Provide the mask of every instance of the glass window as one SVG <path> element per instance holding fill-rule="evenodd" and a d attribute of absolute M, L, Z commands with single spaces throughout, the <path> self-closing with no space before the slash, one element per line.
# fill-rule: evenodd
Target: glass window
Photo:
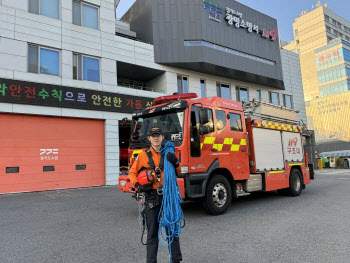
<path fill-rule="evenodd" d="M 246 101 L 250 100 L 248 98 L 248 90 L 246 88 L 236 87 L 236 100 L 240 102 Z"/>
<path fill-rule="evenodd" d="M 45 74 L 59 76 L 59 51 L 49 49 L 41 48 L 40 49 L 40 72 L 41 74 Z"/>
<path fill-rule="evenodd" d="M 279 94 L 275 92 L 269 92 L 269 102 L 277 105 L 280 105 L 279 96 Z"/>
<path fill-rule="evenodd" d="M 224 98 L 229 99 L 231 98 L 230 93 L 230 87 L 229 85 L 217 83 L 217 96 L 220 97 Z"/>
<path fill-rule="evenodd" d="M 223 130 L 226 124 L 226 116 L 225 112 L 220 110 L 216 110 L 215 112 L 216 118 L 216 127 L 218 131 L 219 131 Z"/>
<path fill-rule="evenodd" d="M 206 97 L 205 84 L 205 80 L 200 80 L 201 92 L 201 98 L 205 98 Z"/>
<path fill-rule="evenodd" d="M 28 46 L 28 72 L 34 73 L 38 73 L 38 69 L 39 59 L 38 53 L 39 51 L 37 46 Z"/>
<path fill-rule="evenodd" d="M 330 27 L 328 26 L 326 26 L 326 29 L 329 33 L 330 31 Z"/>
<path fill-rule="evenodd" d="M 332 24 L 335 25 L 336 25 L 336 22 L 333 18 L 332 20 Z"/>
<path fill-rule="evenodd" d="M 299 40 L 296 40 L 296 44 L 299 45 Z"/>
<path fill-rule="evenodd" d="M 29 0 L 29 5 L 28 12 L 30 13 L 39 14 L 39 0 Z"/>
<path fill-rule="evenodd" d="M 348 42 L 350 40 L 348 36 L 345 36 L 345 38 Z"/>
<path fill-rule="evenodd" d="M 295 36 L 299 35 L 298 34 L 298 29 L 296 29 L 295 32 Z"/>
<path fill-rule="evenodd" d="M 99 63 L 100 63 L 99 59 L 82 55 L 74 54 L 73 57 L 73 79 L 82 80 L 84 80 L 96 82 L 100 82 L 100 67 Z"/>
<path fill-rule="evenodd" d="M 257 90 L 257 99 L 260 100 L 261 100 L 261 90 Z"/>
<path fill-rule="evenodd" d="M 284 107 L 291 108 L 293 108 L 292 105 L 293 107 L 292 102 L 292 96 L 288 95 L 284 95 Z"/>
<path fill-rule="evenodd" d="M 59 0 L 29 0 L 29 9 L 28 9 L 30 13 L 38 14 L 46 16 L 57 19 L 59 19 Z"/>
<path fill-rule="evenodd" d="M 177 82 L 178 90 L 178 94 L 181 94 L 188 93 L 188 77 L 180 75 L 177 75 Z"/>
<path fill-rule="evenodd" d="M 190 145 L 191 157 L 199 157 L 201 154 L 200 146 L 200 142 L 199 121 L 198 108 L 194 106 L 192 106 L 191 111 L 191 117 L 190 136 Z"/>
<path fill-rule="evenodd" d="M 338 28 L 341 28 L 341 24 L 338 22 L 336 23 Z"/>
<path fill-rule="evenodd" d="M 207 108 L 203 108 L 204 111 L 207 111 L 208 117 L 208 122 L 202 123 L 202 126 L 208 127 L 209 129 L 209 133 L 215 132 L 214 131 L 214 127 L 213 114 L 212 110 Z"/>
<path fill-rule="evenodd" d="M 325 21 L 329 22 L 329 18 L 326 14 L 325 17 Z"/>
<path fill-rule="evenodd" d="M 243 131 L 241 116 L 240 114 L 230 113 L 229 112 L 230 126 L 230 130 L 233 131 Z"/>
<path fill-rule="evenodd" d="M 332 39 L 332 38 L 328 36 L 327 39 L 327 41 L 331 41 Z"/>
<path fill-rule="evenodd" d="M 36 46 L 28 46 L 28 72 L 35 73 L 45 74 L 50 75 L 59 76 L 59 70 L 60 66 L 59 57 L 59 51 L 50 49 L 43 48 Z"/>
<path fill-rule="evenodd" d="M 98 22 L 99 18 L 98 11 L 98 7 L 97 7 L 83 3 L 79 1 L 73 1 L 73 24 L 74 24 L 91 28 L 95 29 L 99 29 L 99 24 Z"/>

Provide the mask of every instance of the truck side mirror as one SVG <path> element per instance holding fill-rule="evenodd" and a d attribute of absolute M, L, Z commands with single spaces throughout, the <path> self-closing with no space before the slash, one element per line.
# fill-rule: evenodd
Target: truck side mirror
<path fill-rule="evenodd" d="M 205 126 L 200 126 L 199 131 L 201 136 L 207 134 L 209 134 L 209 127 Z"/>
<path fill-rule="evenodd" d="M 203 108 L 200 108 L 199 113 L 199 120 L 201 124 L 208 123 L 209 121 L 209 119 L 208 110 Z"/>

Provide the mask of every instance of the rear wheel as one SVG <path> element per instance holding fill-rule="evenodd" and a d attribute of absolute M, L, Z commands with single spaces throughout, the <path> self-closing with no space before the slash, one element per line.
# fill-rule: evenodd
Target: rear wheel
<path fill-rule="evenodd" d="M 301 172 L 297 169 L 293 169 L 291 172 L 289 180 L 289 183 L 290 185 L 288 189 L 288 194 L 292 196 L 298 196 L 301 194 L 303 185 L 302 176 Z"/>
<path fill-rule="evenodd" d="M 229 207 L 232 199 L 232 193 L 230 184 L 224 176 L 220 175 L 214 175 L 214 177 L 209 181 L 206 192 L 206 195 L 203 201 L 203 205 L 207 212 L 214 215 L 219 215 L 225 213 Z"/>

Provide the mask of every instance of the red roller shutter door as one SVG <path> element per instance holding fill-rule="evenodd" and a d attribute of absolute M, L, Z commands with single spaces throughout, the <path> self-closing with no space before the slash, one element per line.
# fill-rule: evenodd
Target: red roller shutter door
<path fill-rule="evenodd" d="M 0 123 L 1 127 L 0 140 L 0 193 L 35 191 L 104 185 L 105 181 L 104 123 L 104 121 L 72 118 L 49 117 L 7 114 L 0 114 Z"/>

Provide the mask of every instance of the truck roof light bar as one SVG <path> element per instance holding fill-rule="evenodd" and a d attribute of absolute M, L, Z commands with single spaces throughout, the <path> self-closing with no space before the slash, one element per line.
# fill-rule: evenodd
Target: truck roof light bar
<path fill-rule="evenodd" d="M 159 97 L 155 99 L 152 105 L 153 106 L 159 105 L 165 103 L 172 101 L 180 100 L 183 99 L 187 99 L 196 98 L 198 97 L 196 93 L 188 93 L 184 94 L 180 94 L 165 96 Z"/>

